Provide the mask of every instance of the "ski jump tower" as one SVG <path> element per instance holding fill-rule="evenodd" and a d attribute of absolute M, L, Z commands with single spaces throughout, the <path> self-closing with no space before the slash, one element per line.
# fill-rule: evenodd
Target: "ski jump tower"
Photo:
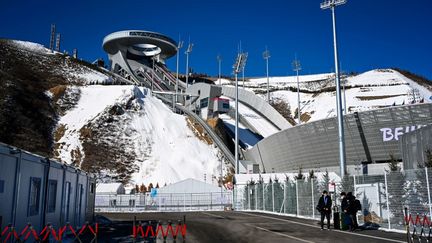
<path fill-rule="evenodd" d="M 170 90 L 174 90 L 176 79 L 166 67 L 165 60 L 177 54 L 177 43 L 172 39 L 164 35 L 154 32 L 138 30 L 126 30 L 112 33 L 106 36 L 103 41 L 103 49 L 108 54 L 111 65 L 111 71 L 112 71 L 137 84 L 146 86 L 153 89 L 162 91 Z"/>

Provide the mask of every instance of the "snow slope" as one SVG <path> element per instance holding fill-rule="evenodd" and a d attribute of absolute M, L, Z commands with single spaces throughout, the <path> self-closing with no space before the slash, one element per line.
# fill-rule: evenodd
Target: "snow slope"
<path fill-rule="evenodd" d="M 396 105 L 408 104 L 414 102 L 432 102 L 432 84 L 428 87 L 419 84 L 392 69 L 378 69 L 363 73 L 359 75 L 347 77 L 345 93 L 343 96 L 343 104 L 346 100 L 347 113 L 362 111 Z M 312 121 L 326 118 L 336 116 L 336 99 L 334 91 L 328 91 L 328 89 L 334 88 L 334 82 L 332 78 L 332 74 L 319 74 L 299 76 L 300 84 L 301 113 L 307 113 L 310 118 L 308 121 Z M 291 106 L 292 115 L 297 107 L 297 93 L 296 89 L 297 85 L 295 76 L 290 77 L 280 77 L 270 78 L 270 85 L 273 91 L 271 94 L 272 98 L 279 98 L 288 102 Z M 251 79 L 247 84 L 247 88 L 253 91 L 262 93 L 266 86 L 266 78 L 260 78 L 256 79 Z M 306 90 L 310 92 L 301 92 Z"/>
<path fill-rule="evenodd" d="M 144 183 L 162 184 L 176 182 L 188 178 L 204 181 L 205 176 L 209 182 L 213 175 L 219 176 L 220 162 L 217 149 L 199 140 L 188 127 L 184 116 L 172 113 L 161 101 L 150 95 L 147 89 L 133 86 L 104 86 L 96 85 L 92 86 L 77 87 L 81 92 L 80 98 L 75 107 L 67 112 L 59 121 L 59 127 L 64 126 L 65 130 L 64 134 L 58 142 L 61 146 L 59 148 L 60 159 L 68 163 L 73 161 L 72 155 L 74 150 L 79 150 L 82 155 L 81 162 L 85 159 L 86 153 L 83 149 L 82 136 L 80 130 L 92 123 L 99 122 L 101 117 L 107 116 L 114 106 L 127 107 L 124 113 L 119 113 L 118 123 L 114 126 L 117 131 L 111 131 L 98 139 L 112 141 L 112 146 L 120 147 L 126 152 L 134 154 L 134 163 L 138 168 L 132 176 L 132 182 L 137 184 Z M 108 124 L 97 124 L 97 126 L 105 126 Z M 116 158 L 107 158 L 112 159 L 114 164 Z"/>

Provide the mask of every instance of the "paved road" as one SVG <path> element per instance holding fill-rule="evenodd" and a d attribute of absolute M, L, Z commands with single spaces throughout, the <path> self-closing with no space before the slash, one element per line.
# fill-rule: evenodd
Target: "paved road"
<path fill-rule="evenodd" d="M 182 213 L 121 213 L 105 213 L 103 215 L 113 220 L 131 221 L 135 215 L 138 220 L 147 220 L 151 219 L 164 221 L 171 220 L 175 222 L 186 217 L 187 231 L 186 242 L 191 243 L 200 242 L 204 243 L 237 242 L 235 243 L 244 242 L 315 242 L 319 243 L 332 242 L 356 243 L 365 242 L 369 243 L 376 242 L 406 242 L 404 234 L 386 232 L 374 230 L 368 230 L 351 232 L 335 230 L 325 231 L 321 231 L 319 226 L 316 221 L 283 216 L 257 213 L 243 212 L 194 212 Z"/>

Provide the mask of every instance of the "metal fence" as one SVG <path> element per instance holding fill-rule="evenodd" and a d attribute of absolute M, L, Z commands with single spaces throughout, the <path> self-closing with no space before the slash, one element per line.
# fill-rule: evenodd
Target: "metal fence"
<path fill-rule="evenodd" d="M 223 210 L 226 208 L 231 208 L 232 202 L 232 192 L 211 192 L 207 193 L 159 193 L 156 195 L 152 195 L 149 193 L 141 194 L 143 193 L 135 194 L 96 194 L 95 207 L 96 212 L 113 212 L 136 211 L 192 211 L 215 210 Z"/>
<path fill-rule="evenodd" d="M 357 213 L 359 223 L 372 223 L 377 224 L 384 228 L 402 230 L 404 229 L 404 208 L 408 207 L 408 214 L 430 217 L 432 212 L 430 189 L 431 176 L 432 172 L 430 168 L 424 168 L 413 170 L 384 172 L 380 175 L 371 175 L 349 176 L 336 183 L 336 193 L 332 194 L 333 201 L 338 207 L 333 209 L 340 211 L 340 203 L 339 192 L 352 192 L 362 204 L 362 210 Z M 246 185 L 237 185 L 235 190 L 234 205 L 236 210 L 255 210 L 286 214 L 294 216 L 318 219 L 319 213 L 315 208 L 323 190 L 328 190 L 329 179 L 324 176 L 320 181 L 314 178 L 274 180 L 268 183 L 262 181 L 250 182 Z"/>

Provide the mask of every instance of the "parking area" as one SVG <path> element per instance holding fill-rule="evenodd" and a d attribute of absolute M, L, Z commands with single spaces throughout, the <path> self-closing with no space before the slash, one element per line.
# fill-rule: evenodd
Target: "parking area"
<path fill-rule="evenodd" d="M 352 243 L 359 242 L 406 242 L 406 234 L 387 232 L 376 230 L 358 230 L 354 232 L 342 231 L 338 230 L 322 231 L 317 221 L 284 216 L 258 213 L 244 212 L 218 212 L 178 212 L 136 213 L 104 213 L 102 215 L 114 221 L 123 222 L 123 230 L 124 234 L 132 235 L 132 223 L 135 217 L 137 221 L 141 221 L 145 222 L 149 220 L 158 221 L 162 223 L 173 222 L 173 226 L 179 220 L 185 220 L 187 227 L 186 235 L 185 239 L 178 238 L 176 242 L 201 242 L 205 243 L 222 242 L 317 242 L 321 243 L 326 242 L 347 242 Z M 125 222 L 129 222 L 130 228 L 130 232 L 124 229 Z M 127 236 L 118 238 L 125 240 Z M 104 235 L 103 230 L 100 235 Z M 115 229 L 111 233 L 115 233 Z"/>

